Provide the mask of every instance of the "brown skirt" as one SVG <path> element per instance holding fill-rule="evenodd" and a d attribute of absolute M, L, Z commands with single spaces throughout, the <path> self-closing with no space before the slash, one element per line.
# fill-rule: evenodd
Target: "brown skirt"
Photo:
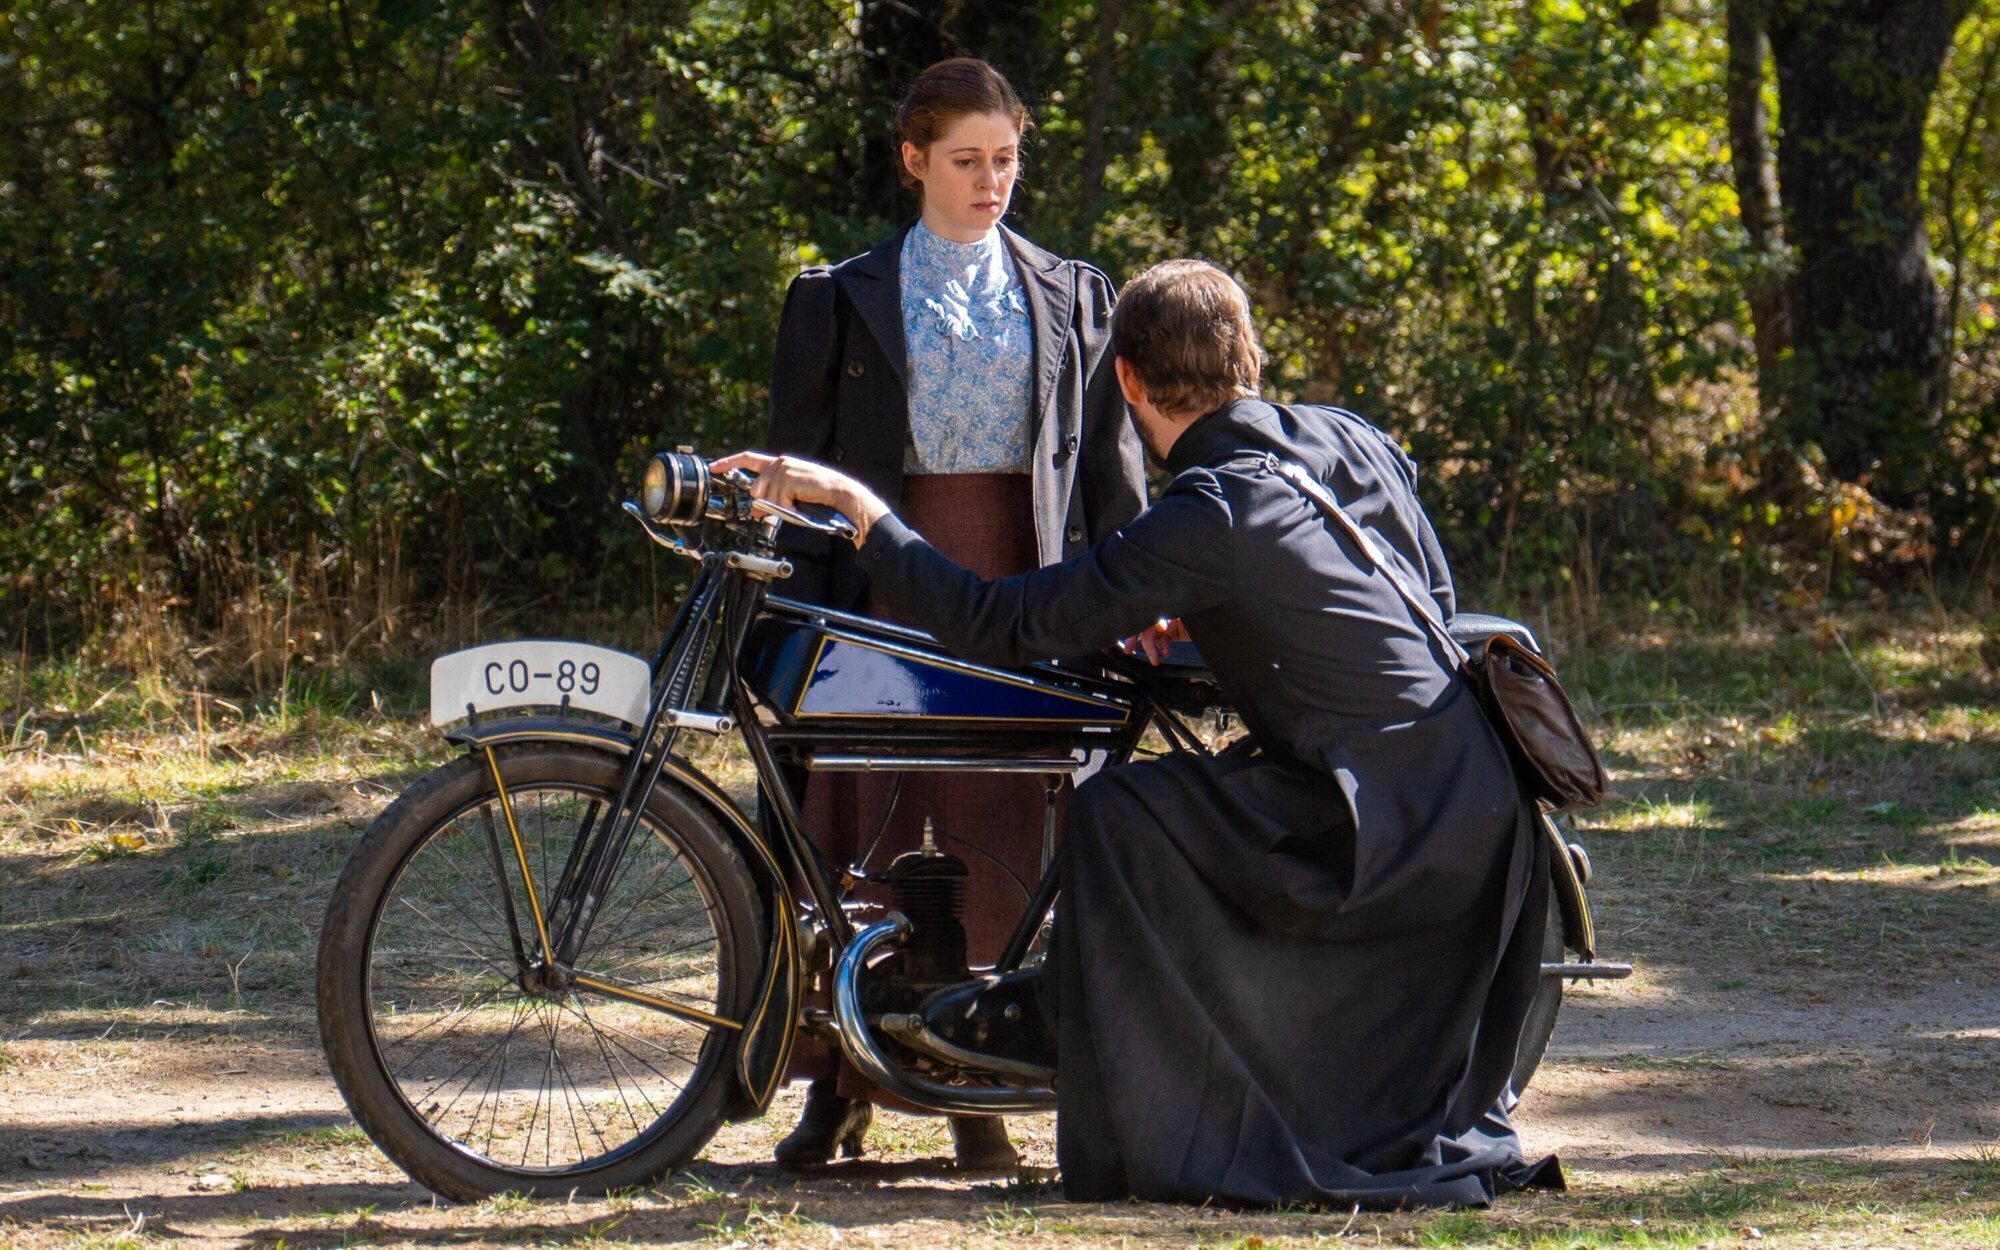
<path fill-rule="evenodd" d="M 1044 792 L 1039 777 L 906 773 L 886 826 L 882 822 L 894 781 L 883 775 L 821 774 L 808 779 L 802 812 L 809 839 L 837 866 L 863 862 L 869 870 L 885 869 L 897 855 L 919 846 L 924 819 L 931 818 L 940 846 L 968 864 L 964 921 L 971 964 L 988 966 L 998 959 L 1041 874 Z M 958 474 L 907 476 L 897 516 L 950 559 L 987 579 L 1031 570 L 1038 565 L 1029 477 L 1023 474 Z M 842 1095 L 887 1101 L 846 1064 L 832 1045 L 802 1036 L 795 1051 L 790 1074 L 797 1079 L 839 1074 Z M 853 891 L 857 900 L 885 905 L 887 896 L 865 883 Z M 875 604 L 862 610 L 893 621 Z"/>

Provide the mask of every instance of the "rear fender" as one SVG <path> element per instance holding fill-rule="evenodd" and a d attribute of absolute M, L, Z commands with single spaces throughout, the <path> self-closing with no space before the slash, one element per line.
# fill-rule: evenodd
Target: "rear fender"
<path fill-rule="evenodd" d="M 1594 927 L 1585 886 L 1562 830 L 1554 818 L 1545 812 L 1536 812 L 1536 818 L 1543 830 L 1551 868 L 1551 889 L 1555 892 L 1563 925 L 1564 945 L 1586 963 L 1595 960 L 1595 942 Z"/>
<path fill-rule="evenodd" d="M 1537 808 L 1535 818 L 1543 829 L 1551 866 L 1551 888 L 1555 892 L 1562 921 L 1564 945 L 1586 963 L 1595 960 L 1594 926 L 1584 881 L 1563 830 L 1553 817 Z M 1460 612 L 1451 619 L 1447 627 L 1454 641 L 1471 652 L 1495 635 L 1509 635 L 1537 655 L 1543 654 L 1538 641 L 1528 627 L 1519 622 L 1494 615 Z"/>
<path fill-rule="evenodd" d="M 687 759 L 671 754 L 662 769 L 662 779 L 677 785 L 710 811 L 748 865 L 767 906 L 768 952 L 750 1021 L 745 1028 L 735 1068 L 740 1091 L 729 1112 L 731 1119 L 761 1116 L 782 1084 L 800 1021 L 804 980 L 795 899 L 788 877 L 755 826 L 724 791 Z M 447 732 L 445 739 L 473 753 L 501 745 L 547 742 L 586 747 L 626 760 L 636 748 L 636 737 L 628 728 L 551 715 L 482 719 Z"/>

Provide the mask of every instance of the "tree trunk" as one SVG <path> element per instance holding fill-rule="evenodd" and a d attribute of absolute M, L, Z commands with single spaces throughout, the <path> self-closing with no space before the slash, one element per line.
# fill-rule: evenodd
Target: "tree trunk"
<path fill-rule="evenodd" d="M 964 0 L 955 7 L 944 34 L 951 49 L 946 55 L 965 55 L 986 59 L 1004 74 L 1032 110 L 1039 101 L 1043 82 L 1044 60 L 1049 51 L 1044 44 L 1040 5 L 1033 0 Z"/>
<path fill-rule="evenodd" d="M 1965 160 L 1984 113 L 1985 101 L 2000 72 L 2000 40 L 1989 44 L 1974 80 L 1977 84 L 1947 164 L 1938 196 L 1947 230 L 1945 246 L 1951 274 L 1944 320 L 1944 338 L 1940 364 L 1939 397 L 1941 420 L 1943 405 L 1949 401 L 1950 376 L 1956 348 L 1956 333 L 1966 284 L 1964 279 L 1965 243 L 1958 205 L 1958 186 Z"/>
<path fill-rule="evenodd" d="M 862 137 L 862 160 L 853 182 L 855 195 L 850 214 L 896 222 L 915 215 L 916 199 L 901 186 L 899 149 L 892 132 L 895 107 L 915 76 L 929 65 L 952 54 L 943 29 L 948 5 L 939 0 L 860 0 L 857 29 L 860 63 L 854 103 Z"/>
<path fill-rule="evenodd" d="M 1779 0 L 1770 10 L 1767 30 L 1776 59 L 1783 114 L 1778 158 L 1786 233 L 1798 256 L 1788 292 L 1796 365 L 1781 429 L 1790 447 L 1819 446 L 1834 477 L 1860 482 L 1893 506 L 1908 507 L 1925 499 L 1935 470 L 1937 391 L 1942 340 L 1938 290 L 1929 272 L 1927 241 L 1918 190 L 1926 113 L 1955 24 L 1966 13 L 1966 0 Z"/>
<path fill-rule="evenodd" d="M 1248 0 L 1217 0 L 1212 9 L 1198 17 L 1185 13 L 1178 18 L 1188 26 L 1180 47 L 1167 59 L 1155 89 L 1158 93 L 1153 127 L 1169 172 L 1156 205 L 1177 250 L 1211 249 L 1224 210 L 1217 189 L 1224 185 L 1233 159 L 1228 126 L 1242 92 L 1235 59 L 1248 55 L 1251 42 L 1244 30 L 1258 14 Z"/>
<path fill-rule="evenodd" d="M 1099 0 L 1096 21 L 1092 82 L 1081 159 L 1079 237 L 1087 242 L 1102 210 L 1103 179 L 1108 159 L 1105 137 L 1115 83 L 1116 33 L 1127 8 L 1127 0 Z"/>
<path fill-rule="evenodd" d="M 1775 163 L 1768 136 L 1768 119 L 1762 92 L 1764 62 L 1769 50 L 1764 31 L 1764 0 L 1729 0 L 1727 12 L 1727 57 L 1726 84 L 1731 161 L 1741 221 L 1751 244 L 1752 266 L 1745 283 L 1755 347 L 1760 412 L 1768 422 L 1773 418 L 1780 394 L 1779 363 L 1790 339 L 1784 299 L 1787 266 Z"/>

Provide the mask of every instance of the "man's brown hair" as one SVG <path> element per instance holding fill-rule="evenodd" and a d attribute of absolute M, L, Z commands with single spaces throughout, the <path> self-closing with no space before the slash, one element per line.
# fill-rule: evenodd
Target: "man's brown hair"
<path fill-rule="evenodd" d="M 1258 392 L 1261 352 L 1245 295 L 1233 279 L 1212 264 L 1194 259 L 1174 259 L 1154 265 L 1130 281 L 1118 295 L 1111 328 L 1111 352 L 1127 361 L 1154 407 L 1169 415 L 1182 417 L 1207 413 L 1239 397 L 1254 397 Z"/>
<path fill-rule="evenodd" d="M 911 82 L 894 115 L 894 135 L 898 145 L 897 168 L 904 187 L 914 190 L 919 184 L 900 157 L 900 144 L 908 142 L 925 151 L 957 120 L 966 115 L 996 113 L 1010 118 L 1017 133 L 1023 133 L 1030 128 L 1028 111 L 1007 79 L 994 66 L 977 58 L 961 57 L 937 62 L 926 68 Z"/>

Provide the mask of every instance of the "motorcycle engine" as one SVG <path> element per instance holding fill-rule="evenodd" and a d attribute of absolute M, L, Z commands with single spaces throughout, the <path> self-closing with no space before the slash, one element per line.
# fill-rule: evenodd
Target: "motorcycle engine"
<path fill-rule="evenodd" d="M 968 869 L 963 860 L 936 847 L 933 825 L 926 819 L 922 847 L 897 857 L 884 874 L 892 906 L 911 922 L 911 932 L 862 988 L 863 1002 L 873 1010 L 920 1020 L 938 1039 L 974 1053 L 989 1052 L 1014 1061 L 1048 1067 L 1055 1065 L 1055 1034 L 1041 992 L 1044 968 L 1031 968 L 1000 977 L 971 978 L 962 916 Z M 935 1067 L 934 1051 L 911 1040 L 919 1070 Z"/>
<path fill-rule="evenodd" d="M 909 918 L 913 931 L 900 948 L 898 979 L 930 986 L 961 981 L 969 977 L 966 938 L 962 920 L 967 867 L 961 858 L 937 848 L 931 823 L 926 819 L 922 848 L 897 856 L 886 872 L 891 906 Z"/>

